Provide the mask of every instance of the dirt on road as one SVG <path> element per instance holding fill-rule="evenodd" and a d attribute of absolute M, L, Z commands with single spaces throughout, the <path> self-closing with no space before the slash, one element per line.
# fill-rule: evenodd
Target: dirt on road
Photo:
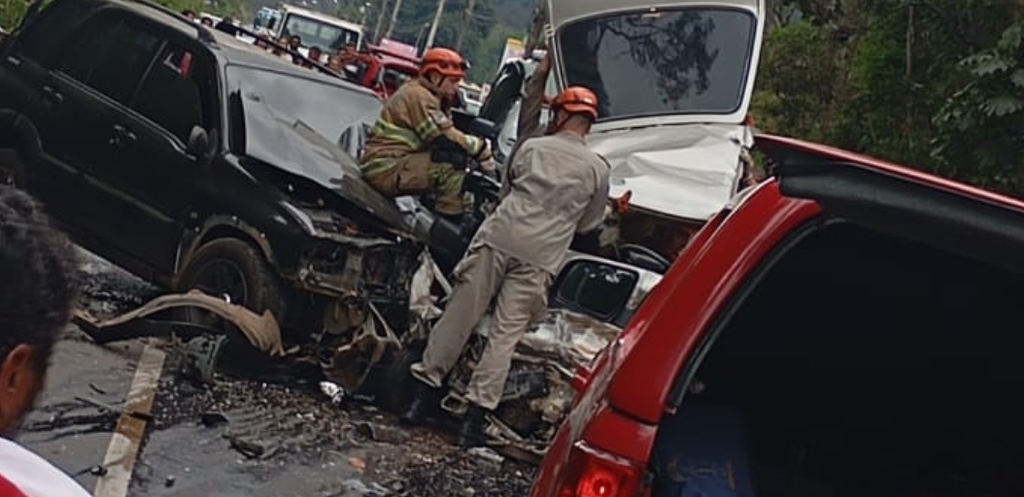
<path fill-rule="evenodd" d="M 211 384 L 197 384 L 178 375 L 175 364 L 169 361 L 162 371 L 154 409 L 127 494 L 134 496 L 296 496 L 341 496 L 374 495 L 405 496 L 519 496 L 527 494 L 534 469 L 487 451 L 466 451 L 454 446 L 447 434 L 428 428 L 401 428 L 394 417 L 377 409 L 370 399 L 348 396 L 336 403 L 321 390 L 318 380 L 306 374 L 259 380 L 218 376 Z M 100 347 L 90 342 L 81 332 L 71 331 L 57 353 L 62 354 L 45 400 L 26 427 L 28 444 L 55 458 L 89 488 L 99 468 L 118 414 L 81 400 L 82 396 L 115 404 L 124 392 L 143 339 Z M 159 294 L 158 290 L 89 254 L 82 269 L 85 283 L 80 305 L 96 317 L 108 317 L 138 307 Z"/>

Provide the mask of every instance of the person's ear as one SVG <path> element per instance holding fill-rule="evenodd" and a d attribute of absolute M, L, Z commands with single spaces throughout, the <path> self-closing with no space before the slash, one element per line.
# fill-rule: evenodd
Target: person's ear
<path fill-rule="evenodd" d="M 9 353 L 0 366 L 0 433 L 6 433 L 15 428 L 22 416 L 30 410 L 42 386 L 43 380 L 43 375 L 36 366 L 35 357 L 35 348 L 26 344 L 20 344 Z"/>

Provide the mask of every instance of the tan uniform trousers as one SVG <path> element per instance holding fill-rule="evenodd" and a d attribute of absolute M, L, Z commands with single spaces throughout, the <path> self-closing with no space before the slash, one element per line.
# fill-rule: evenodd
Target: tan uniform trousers
<path fill-rule="evenodd" d="M 365 173 L 365 178 L 376 190 L 389 197 L 412 194 L 417 195 L 432 191 L 436 195 L 435 210 L 441 214 L 450 215 L 462 214 L 464 210 L 462 187 L 465 173 L 449 165 L 430 162 L 430 152 L 419 152 L 397 159 L 395 164 L 387 167 L 373 168 L 379 170 Z"/>
<path fill-rule="evenodd" d="M 436 388 L 442 386 L 444 378 L 457 362 L 475 326 L 487 310 L 492 299 L 496 296 L 494 326 L 491 331 L 483 354 L 474 371 L 468 386 L 467 400 L 492 411 L 499 404 L 510 368 L 513 353 L 534 315 L 547 305 L 547 294 L 552 278 L 549 272 L 522 262 L 486 245 L 474 244 L 454 271 L 456 283 L 442 316 L 431 332 L 422 361 L 412 365 L 411 371 L 414 377 Z"/>

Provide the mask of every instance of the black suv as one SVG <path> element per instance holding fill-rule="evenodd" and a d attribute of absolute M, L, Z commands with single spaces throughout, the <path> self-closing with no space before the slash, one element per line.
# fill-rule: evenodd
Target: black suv
<path fill-rule="evenodd" d="M 156 4 L 120 0 L 58 0 L 31 16 L 0 46 L 0 174 L 45 202 L 51 214 L 86 248 L 167 289 L 197 288 L 258 310 L 271 309 L 280 319 L 293 302 L 334 301 L 341 295 L 359 295 L 394 304 L 397 313 L 407 313 L 407 285 L 418 254 L 415 237 L 399 229 L 405 221 L 396 205 L 365 184 L 353 159 L 382 105 L 373 92 L 328 75 L 293 65 L 229 35 L 208 29 Z"/>

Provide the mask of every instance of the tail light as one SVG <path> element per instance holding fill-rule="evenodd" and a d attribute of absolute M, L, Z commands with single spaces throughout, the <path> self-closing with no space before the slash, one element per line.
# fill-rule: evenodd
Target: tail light
<path fill-rule="evenodd" d="M 558 497 L 634 497 L 650 495 L 644 483 L 645 472 L 627 460 L 590 447 L 581 440 L 572 447 L 561 484 Z"/>

